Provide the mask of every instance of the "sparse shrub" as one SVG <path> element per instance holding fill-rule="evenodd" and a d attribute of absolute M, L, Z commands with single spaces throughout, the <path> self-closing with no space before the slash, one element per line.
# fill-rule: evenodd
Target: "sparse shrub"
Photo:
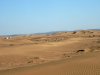
<path fill-rule="evenodd" d="M 85 52 L 85 50 L 77 50 L 76 54 L 77 53 L 82 52 Z"/>
<path fill-rule="evenodd" d="M 9 44 L 9 46 L 14 46 L 14 44 Z"/>
<path fill-rule="evenodd" d="M 33 63 L 33 60 L 31 60 L 26 63 Z"/>
<path fill-rule="evenodd" d="M 74 31 L 72 34 L 76 34 L 77 32 Z"/>
<path fill-rule="evenodd" d="M 41 59 L 38 57 L 34 57 L 34 59 Z"/>

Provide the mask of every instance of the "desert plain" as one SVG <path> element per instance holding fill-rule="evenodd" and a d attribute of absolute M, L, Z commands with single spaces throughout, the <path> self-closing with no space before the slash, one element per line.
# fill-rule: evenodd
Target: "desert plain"
<path fill-rule="evenodd" d="M 33 35 L 15 36 L 6 37 L 2 36 L 0 38 L 0 75 L 100 75 L 100 30 L 82 30 L 82 31 L 64 32 L 59 32 L 52 34 L 39 34 Z"/>

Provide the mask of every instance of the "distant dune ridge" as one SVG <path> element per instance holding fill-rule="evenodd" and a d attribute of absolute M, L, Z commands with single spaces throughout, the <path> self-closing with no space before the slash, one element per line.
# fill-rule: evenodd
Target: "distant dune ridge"
<path fill-rule="evenodd" d="M 13 36 L 0 36 L 0 75 L 100 75 L 100 36 L 100 30 L 82 30 L 80 31 L 62 32 L 58 32 L 46 34 L 25 35 Z"/>

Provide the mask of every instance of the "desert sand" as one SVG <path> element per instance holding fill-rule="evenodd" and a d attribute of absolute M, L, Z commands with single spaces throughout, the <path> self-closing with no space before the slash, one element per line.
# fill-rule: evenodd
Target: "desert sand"
<path fill-rule="evenodd" d="M 100 75 L 100 30 L 82 30 L 82 31 L 64 32 L 59 32 L 52 34 L 29 35 L 25 36 L 16 36 L 9 38 L 4 37 L 0 37 L 0 75 Z"/>

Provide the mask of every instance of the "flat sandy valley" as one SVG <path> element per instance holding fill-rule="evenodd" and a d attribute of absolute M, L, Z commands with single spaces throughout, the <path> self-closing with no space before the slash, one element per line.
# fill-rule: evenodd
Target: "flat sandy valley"
<path fill-rule="evenodd" d="M 60 32 L 53 34 L 46 34 L 36 35 L 18 36 L 14 36 L 9 38 L 1 37 L 0 38 L 0 75 L 100 75 L 100 30 L 88 30 L 84 31 L 66 32 Z"/>

